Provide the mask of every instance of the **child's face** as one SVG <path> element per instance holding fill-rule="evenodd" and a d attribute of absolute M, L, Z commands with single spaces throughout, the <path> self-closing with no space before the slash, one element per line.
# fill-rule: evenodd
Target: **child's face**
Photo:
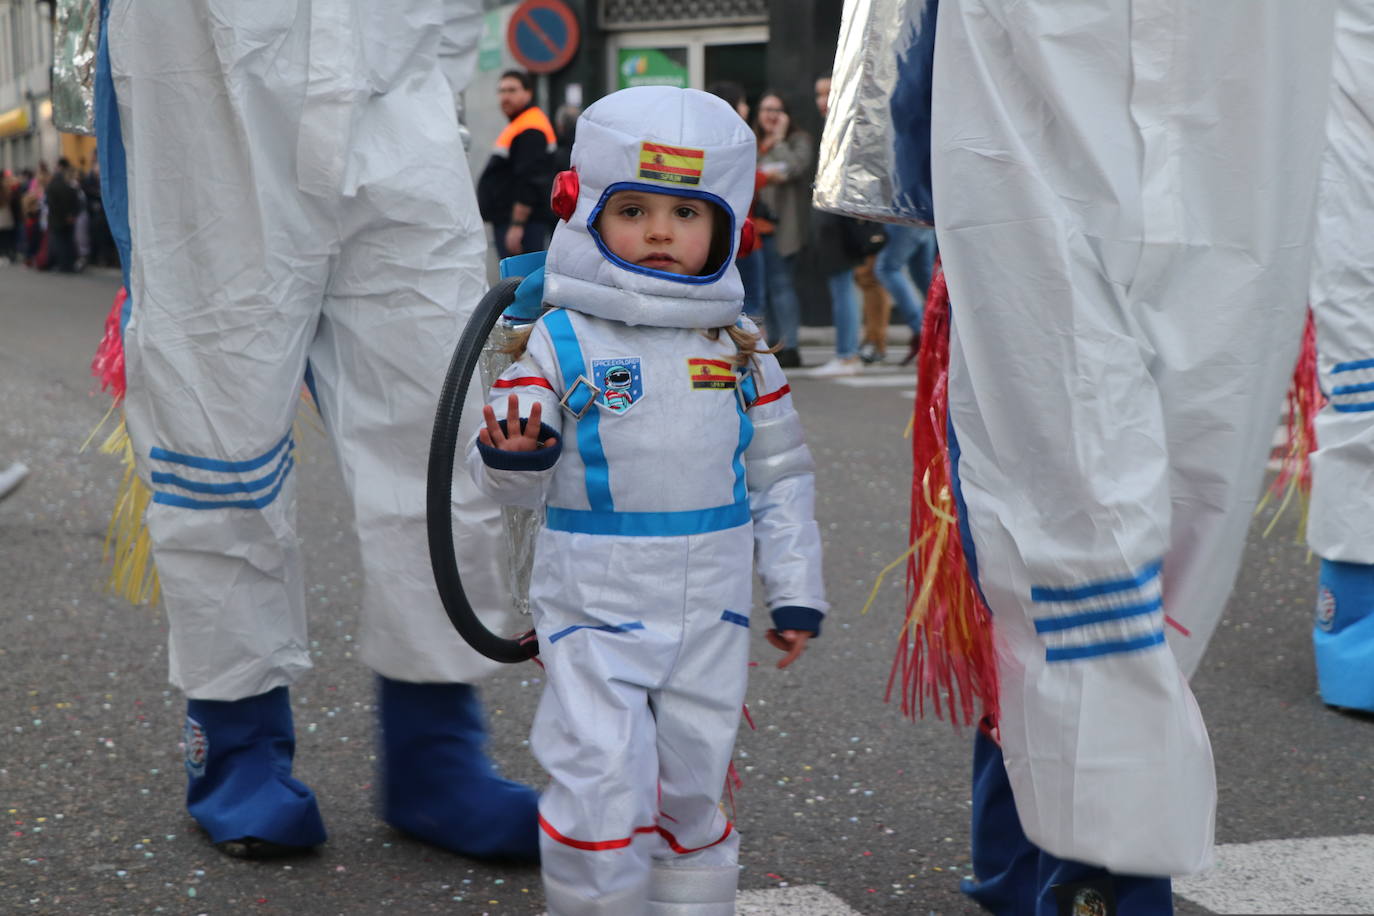
<path fill-rule="evenodd" d="M 716 207 L 702 199 L 635 190 L 622 190 L 611 195 L 597 221 L 597 229 L 606 247 L 623 260 L 641 267 L 681 275 L 700 275 L 706 265 L 710 252 Z"/>

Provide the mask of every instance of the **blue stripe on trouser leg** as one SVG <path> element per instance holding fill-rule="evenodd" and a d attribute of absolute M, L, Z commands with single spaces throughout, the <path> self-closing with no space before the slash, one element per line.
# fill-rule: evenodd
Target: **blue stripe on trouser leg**
<path fill-rule="evenodd" d="M 1313 641 L 1320 692 L 1324 702 L 1333 706 L 1374 712 L 1374 565 L 1325 560 L 1321 562 L 1320 581 Z"/>
<path fill-rule="evenodd" d="M 397 829 L 454 852 L 475 857 L 536 861 L 538 857 L 537 795 L 531 788 L 498 776 L 485 752 L 486 732 L 477 691 L 468 684 L 407 683 L 379 676 L 382 757 L 383 819 Z"/>
<path fill-rule="evenodd" d="M 281 686 L 266 693 L 236 701 L 189 700 L 186 727 L 187 807 L 214 843 L 253 837 L 283 846 L 310 847 L 325 842 L 326 835 L 313 791 L 290 775 L 295 745 L 288 689 Z"/>
<path fill-rule="evenodd" d="M 988 911 L 1009 916 L 1057 916 L 1060 910 L 1055 887 L 1083 882 L 1108 884 L 1115 896 L 1115 909 L 1105 916 L 1166 916 L 1173 912 L 1170 878 L 1115 875 L 1100 867 L 1053 857 L 1030 841 L 1022 830 L 1000 748 L 981 727 L 975 739 L 971 823 L 971 855 L 975 877 L 961 881 L 961 890 Z M 956 499 L 962 546 L 976 584 L 977 580 L 977 559 L 959 479 L 959 445 L 952 421 L 947 422 L 953 493 Z"/>

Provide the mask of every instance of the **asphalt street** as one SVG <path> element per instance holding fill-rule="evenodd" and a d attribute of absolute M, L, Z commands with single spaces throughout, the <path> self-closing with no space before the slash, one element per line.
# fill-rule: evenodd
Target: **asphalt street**
<path fill-rule="evenodd" d="M 482 865 L 423 845 L 391 830 L 375 816 L 374 679 L 355 657 L 360 582 L 349 512 L 329 444 L 309 422 L 299 446 L 300 507 L 316 668 L 292 692 L 298 740 L 296 775 L 317 790 L 331 838 L 316 855 L 263 864 L 226 859 L 210 847 L 184 811 L 181 734 L 185 702 L 167 684 L 162 609 L 131 606 L 105 593 L 102 548 L 121 466 L 82 444 L 111 406 L 87 369 L 118 281 L 112 273 L 58 277 L 0 265 L 0 466 L 22 459 L 34 473 L 0 508 L 0 809 L 0 913 L 92 914 L 536 914 L 544 910 L 537 869 Z M 752 912 L 810 912 L 778 888 L 820 888 L 858 914 L 969 914 L 957 882 L 968 873 L 969 735 L 937 720 L 911 722 L 883 697 L 904 602 L 901 575 L 890 577 L 870 614 L 859 613 L 879 571 L 905 549 L 911 477 L 906 426 L 912 407 L 909 384 L 855 385 L 797 375 L 792 386 L 818 465 L 818 514 L 826 540 L 825 573 L 834 608 L 821 639 L 787 672 L 756 628 L 749 705 L 755 728 L 743 727 L 735 759 L 743 784 L 733 799 L 743 840 L 741 888 L 778 903 Z M 1266 514 L 1256 520 L 1231 605 L 1193 685 L 1212 737 L 1219 781 L 1218 843 L 1374 835 L 1374 784 L 1370 762 L 1374 720 L 1328 711 L 1317 696 L 1309 642 L 1316 567 L 1297 540 L 1297 512 L 1291 509 L 1265 538 Z M 508 775 L 537 784 L 543 780 L 524 740 L 541 686 L 540 668 L 527 664 L 510 668 L 485 685 L 494 755 Z M 1178 913 L 1227 912 L 1178 897 Z M 819 363 L 824 348 L 812 345 L 805 355 Z M 1262 868 L 1293 867 L 1278 855 Z"/>

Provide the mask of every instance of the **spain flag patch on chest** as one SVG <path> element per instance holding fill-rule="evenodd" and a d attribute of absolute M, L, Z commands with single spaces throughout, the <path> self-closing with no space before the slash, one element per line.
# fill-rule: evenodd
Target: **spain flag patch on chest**
<path fill-rule="evenodd" d="M 704 150 L 669 146 L 645 141 L 641 145 L 638 178 L 682 185 L 700 185 L 705 154 Z"/>
<path fill-rule="evenodd" d="M 734 390 L 737 384 L 737 375 L 732 365 L 727 361 L 702 358 L 687 359 L 692 390 Z"/>

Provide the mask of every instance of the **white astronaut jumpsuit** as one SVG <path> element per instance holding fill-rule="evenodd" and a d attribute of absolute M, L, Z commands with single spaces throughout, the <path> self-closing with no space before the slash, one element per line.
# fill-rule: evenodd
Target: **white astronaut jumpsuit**
<path fill-rule="evenodd" d="M 523 417 L 537 401 L 556 447 L 515 454 L 475 445 L 468 462 L 481 487 L 505 504 L 548 508 L 537 546 L 530 596 L 548 681 L 532 732 L 532 747 L 552 778 L 540 801 L 542 867 L 550 914 L 733 914 L 739 836 L 718 808 L 746 686 L 753 560 L 756 556 L 768 605 L 779 628 L 817 629 L 824 602 L 811 459 L 782 372 L 771 354 L 754 358 L 752 371 L 740 373 L 728 362 L 736 347 L 725 334 L 712 341 L 700 330 L 738 322 L 743 290 L 732 260 L 753 188 L 755 138 L 725 102 L 702 92 L 648 86 L 616 93 L 590 106 L 579 121 L 572 161 L 581 182 L 576 211 L 556 228 L 546 265 L 545 302 L 556 307 L 537 322 L 525 354 L 497 380 L 490 399 L 502 418 L 509 393 L 518 394 Z M 604 249 L 590 225 L 608 194 L 631 187 L 712 199 L 732 220 L 730 259 L 710 277 L 679 277 L 626 264 Z M 672 149 L 666 164 L 695 182 L 665 182 L 653 146 Z"/>
<path fill-rule="evenodd" d="M 483 290 L 485 241 L 454 111 L 481 22 L 478 0 L 327 0 L 252 4 L 229 0 L 110 0 L 104 32 L 128 170 L 107 180 L 127 181 L 132 252 L 129 274 L 131 306 L 123 336 L 128 380 L 125 414 L 140 476 L 154 493 L 146 518 L 168 614 L 170 680 L 188 696 L 189 802 L 215 843 L 246 835 L 288 846 L 310 846 L 324 839 L 316 814 L 304 812 L 305 829 L 260 822 L 244 805 L 244 795 L 290 769 L 291 727 L 285 689 L 311 667 L 301 553 L 296 527 L 296 445 L 292 430 L 302 378 L 309 382 L 342 471 L 360 541 L 363 579 L 360 656 L 383 680 L 382 716 L 390 771 L 412 769 L 395 755 L 437 760 L 436 740 L 475 767 L 469 777 L 452 768 L 434 780 L 495 799 L 480 752 L 481 717 L 467 684 L 497 668 L 461 641 L 442 610 L 429 564 L 425 518 L 426 455 L 435 402 L 452 347 Z M 454 481 L 455 539 L 470 600 L 499 631 L 510 601 L 501 570 L 500 509 L 469 481 Z M 387 791 L 387 820 L 451 848 L 507 854 L 443 812 L 447 824 L 432 823 L 439 800 L 412 777 L 396 784 L 410 814 L 393 811 L 397 792 Z M 534 850 L 533 795 L 528 796 L 529 853 Z M 258 752 L 251 776 L 234 762 Z M 263 737 L 267 719 L 280 731 L 275 744 Z"/>
<path fill-rule="evenodd" d="M 1002 751 L 1021 824 L 1032 842 L 1055 856 L 1134 875 L 1189 874 L 1207 867 L 1212 853 L 1215 783 L 1209 742 L 1185 677 L 1196 665 L 1233 584 L 1302 325 L 1332 41 L 1332 2 L 1118 0 L 1068 4 L 1055 0 L 944 0 L 937 20 L 931 152 L 937 226 L 952 307 L 950 410 L 958 473 L 981 586 L 995 617 L 1000 682 Z"/>
<path fill-rule="evenodd" d="M 1337 10 L 1336 49 L 1318 215 L 1310 300 L 1317 326 L 1320 381 L 1328 402 L 1316 418 L 1317 449 L 1312 456 L 1312 496 L 1307 531 L 1308 545 L 1322 559 L 1321 582 L 1313 638 L 1320 689 L 1327 704 L 1374 712 L 1374 514 L 1368 510 L 1374 489 L 1374 5 L 1344 0 Z"/>

